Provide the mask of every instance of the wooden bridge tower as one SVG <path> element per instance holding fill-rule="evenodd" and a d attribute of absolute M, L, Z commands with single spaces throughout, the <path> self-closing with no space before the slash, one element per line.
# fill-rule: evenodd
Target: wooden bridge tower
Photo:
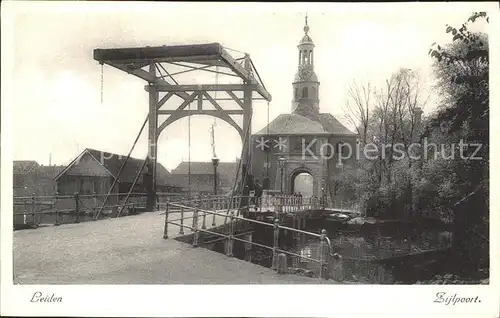
<path fill-rule="evenodd" d="M 140 78 L 147 82 L 145 88 L 149 95 L 148 136 L 148 154 L 146 165 L 147 178 L 146 182 L 148 195 L 147 204 L 148 210 L 153 211 L 156 206 L 156 176 L 157 144 L 160 133 L 169 125 L 179 119 L 194 115 L 205 115 L 217 117 L 234 127 L 241 137 L 243 146 L 242 153 L 241 173 L 243 181 L 248 172 L 251 176 L 250 165 L 250 141 L 253 100 L 263 99 L 269 102 L 271 98 L 262 81 L 249 55 L 245 54 L 239 58 L 234 58 L 228 53 L 228 49 L 217 43 L 210 44 L 150 47 L 101 49 L 94 49 L 94 57 L 101 65 L 105 64 Z M 219 83 L 205 84 L 181 84 L 178 80 L 181 75 L 190 72 L 208 72 L 236 77 L 241 80 L 241 84 L 223 84 Z M 181 98 L 181 102 L 176 109 L 165 109 L 164 105 L 174 95 Z M 221 100 L 234 101 L 238 107 L 234 109 L 225 109 L 217 102 Z M 241 126 L 234 121 L 230 115 L 241 115 L 243 118 Z M 215 98 L 211 94 L 218 91 L 225 93 L 226 97 Z M 182 71 L 170 72 L 166 69 L 173 66 L 182 67 Z M 215 109 L 208 110 L 205 106 L 205 101 L 209 102 Z M 197 103 L 196 109 L 185 108 L 192 103 Z M 168 115 L 166 119 L 160 122 L 159 116 Z M 259 95 L 254 97 L 254 91 Z"/>

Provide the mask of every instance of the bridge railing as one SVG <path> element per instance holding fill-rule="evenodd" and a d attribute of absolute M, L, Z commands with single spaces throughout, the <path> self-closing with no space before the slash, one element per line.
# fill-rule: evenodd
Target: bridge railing
<path fill-rule="evenodd" d="M 146 198 L 146 194 L 142 193 L 119 193 L 111 194 L 106 202 L 105 198 L 108 194 L 88 194 L 60 195 L 56 194 L 52 196 L 38 196 L 34 195 L 26 197 L 13 197 L 14 223 L 14 229 L 27 228 L 34 228 L 45 225 L 56 225 L 96 220 L 98 213 L 101 209 L 100 218 L 106 218 L 134 214 L 145 208 Z"/>
<path fill-rule="evenodd" d="M 317 263 L 319 266 L 319 278 L 326 278 L 330 262 L 341 257 L 338 254 L 334 253 L 332 244 L 324 229 L 319 234 L 305 231 L 281 225 L 279 222 L 279 218 L 275 218 L 273 223 L 265 222 L 236 215 L 236 209 L 228 209 L 229 214 L 224 211 L 219 211 L 215 208 L 209 209 L 203 208 L 203 201 L 189 203 L 189 205 L 170 202 L 165 205 L 164 239 L 168 239 L 168 231 L 169 225 L 179 226 L 179 235 L 185 235 L 185 229 L 189 229 L 193 233 L 192 242 L 192 247 L 198 247 L 200 244 L 200 233 L 205 233 L 220 237 L 226 241 L 225 248 L 225 252 L 227 256 L 232 257 L 234 242 L 236 241 L 266 249 L 272 251 L 272 269 L 281 272 L 289 269 L 279 268 L 278 255 L 283 254 Z M 317 258 L 304 256 L 289 250 L 282 249 L 279 244 L 280 233 L 284 231 L 312 237 L 318 240 L 319 244 L 319 252 Z M 235 232 L 235 228 L 238 221 L 273 228 L 273 244 L 269 245 L 261 244 L 244 238 L 240 238 Z M 207 230 L 207 218 L 212 217 L 212 227 L 217 225 L 216 218 L 219 217 L 220 222 L 223 227 L 222 233 L 217 231 L 213 228 Z"/>
<path fill-rule="evenodd" d="M 216 196 L 212 195 L 206 196 L 198 196 L 186 197 L 188 196 L 171 197 L 167 198 L 159 203 L 159 209 L 165 208 L 167 202 L 188 205 L 195 203 L 204 207 L 202 208 L 213 210 L 225 210 L 238 209 L 238 215 L 241 211 L 251 213 L 252 211 L 259 212 L 272 212 L 276 214 L 285 213 L 291 213 L 309 210 L 320 210 L 334 206 L 318 197 L 305 197 L 294 195 L 273 194 L 260 197 L 250 196 Z"/>

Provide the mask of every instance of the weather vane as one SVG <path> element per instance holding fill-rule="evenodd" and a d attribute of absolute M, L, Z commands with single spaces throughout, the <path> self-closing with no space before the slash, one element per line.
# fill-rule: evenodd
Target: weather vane
<path fill-rule="evenodd" d="M 309 30 L 308 21 L 307 23 L 308 17 L 307 13 L 306 11 L 305 22 L 304 31 L 306 35 L 307 35 L 307 34 Z"/>

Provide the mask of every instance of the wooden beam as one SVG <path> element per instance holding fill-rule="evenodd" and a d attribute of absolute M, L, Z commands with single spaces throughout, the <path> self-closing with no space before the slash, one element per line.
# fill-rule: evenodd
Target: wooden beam
<path fill-rule="evenodd" d="M 187 111 L 178 111 L 174 113 L 163 122 L 159 127 L 157 131 L 158 137 L 164 129 L 169 125 L 178 120 L 185 117 L 190 116 L 195 114 L 195 112 L 200 112 L 200 115 L 211 115 L 215 117 L 225 121 L 232 126 L 233 126 L 243 140 L 243 130 L 239 126 L 229 115 L 224 113 L 220 111 L 206 111 L 191 110 Z"/>
<path fill-rule="evenodd" d="M 203 92 L 203 94 L 210 102 L 218 111 L 225 112 L 221 106 L 206 92 Z M 201 97 L 201 94 L 200 95 Z"/>
<path fill-rule="evenodd" d="M 155 83 L 153 84 L 159 85 L 163 84 L 170 85 L 170 84 L 162 79 L 160 79 L 146 71 L 141 69 L 132 69 L 134 70 L 129 69 L 124 65 L 117 63 L 109 63 L 107 64 L 111 66 L 128 73 L 136 76 L 150 83 Z M 174 94 L 185 100 L 190 97 L 187 93 L 183 92 L 177 92 Z"/>
<path fill-rule="evenodd" d="M 161 101 L 158 101 L 157 105 L 157 109 L 160 109 L 166 102 L 167 101 L 175 94 L 172 92 L 168 92 L 164 97 L 159 100 Z"/>
<path fill-rule="evenodd" d="M 220 114 L 219 118 L 223 119 L 224 120 L 234 127 L 239 127 L 235 121 L 229 116 L 229 112 L 225 110 L 223 110 L 221 106 L 206 92 L 203 92 L 203 94 L 212 104 L 218 111 Z M 243 132 L 243 130 L 240 131 Z M 243 116 L 243 111 L 242 114 Z"/>
<path fill-rule="evenodd" d="M 237 74 L 248 84 L 252 84 L 256 85 L 256 89 L 251 88 L 256 91 L 264 98 L 270 102 L 272 98 L 271 95 L 253 78 L 252 74 L 231 57 L 231 56 L 225 49 L 221 48 L 221 58 L 226 61 L 233 71 Z M 248 59 L 251 57 L 247 56 L 246 58 Z"/>
<path fill-rule="evenodd" d="M 190 85 L 179 85 L 163 84 L 156 85 L 158 92 L 178 92 L 201 91 L 244 91 L 247 85 L 239 84 L 212 84 Z M 249 89 L 255 89 L 258 87 L 255 85 L 250 85 Z M 147 86 L 144 88 L 147 90 Z"/>
<path fill-rule="evenodd" d="M 243 109 L 244 109 L 244 105 L 243 101 L 239 98 L 231 91 L 226 91 L 226 93 L 230 96 L 232 100 L 236 101 L 239 106 Z"/>
<path fill-rule="evenodd" d="M 182 67 L 196 69 L 201 69 L 206 70 L 206 68 L 212 67 L 216 67 L 229 68 L 229 66 L 224 62 L 220 60 L 219 56 L 217 60 L 204 60 L 197 62 L 185 62 L 183 63 L 187 63 L 199 65 L 204 65 L 196 67 L 191 65 L 187 65 L 180 62 L 166 62 L 169 64 Z M 232 74 L 229 75 L 237 76 L 238 75 Z M 217 71 L 212 71 L 215 72 Z"/>
<path fill-rule="evenodd" d="M 202 110 L 203 108 L 203 96 L 200 92 L 198 95 L 197 108 L 198 110 Z"/>
<path fill-rule="evenodd" d="M 192 102 L 193 102 L 196 97 L 197 97 L 199 93 L 198 92 L 194 92 L 190 95 L 189 95 L 188 99 L 184 100 L 184 102 L 176 109 L 178 110 L 182 110 Z"/>
<path fill-rule="evenodd" d="M 203 115 L 214 116 L 219 115 L 221 111 L 219 110 L 201 110 L 195 109 L 197 110 L 180 110 L 182 111 L 176 110 L 158 110 L 158 114 L 161 115 L 170 115 L 177 114 L 182 115 L 182 117 L 189 115 Z M 243 115 L 243 110 L 223 110 L 223 112 L 229 115 Z"/>
<path fill-rule="evenodd" d="M 211 56 L 218 56 L 222 47 L 219 43 L 211 43 L 207 44 L 184 45 L 166 46 L 144 47 L 109 49 L 94 49 L 94 59 L 98 61 L 127 61 L 129 60 L 142 62 L 146 60 L 150 62 L 158 62 L 159 59 L 168 59 L 177 61 L 194 60 L 199 60 Z"/>

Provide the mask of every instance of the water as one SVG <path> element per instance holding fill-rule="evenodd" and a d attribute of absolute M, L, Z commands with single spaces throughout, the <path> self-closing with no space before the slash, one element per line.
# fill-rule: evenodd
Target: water
<path fill-rule="evenodd" d="M 375 284 L 412 283 L 431 276 L 435 266 L 433 259 L 426 259 L 418 260 L 421 264 L 412 264 L 408 267 L 408 261 L 392 262 L 396 257 L 429 250 L 444 248 L 450 245 L 450 233 L 440 230 L 426 230 L 402 226 L 396 223 L 391 225 L 378 225 L 354 228 L 336 223 L 322 220 L 315 220 L 306 225 L 306 231 L 320 234 L 322 228 L 325 228 L 331 241 L 334 252 L 342 256 L 341 261 L 330 257 L 327 268 L 325 268 L 327 278 L 343 282 L 354 282 Z M 319 263 L 306 258 L 319 260 L 320 246 L 318 238 L 295 233 L 281 229 L 279 235 L 279 249 L 303 256 L 287 255 L 287 265 L 290 272 L 313 277 L 318 277 L 320 273 Z M 272 266 L 273 250 L 234 240 L 233 256 L 268 268 Z M 272 227 L 254 224 L 251 233 L 246 235 L 245 239 L 249 239 L 253 242 L 272 247 L 274 234 Z M 225 240 L 205 245 L 201 239 L 201 246 L 225 254 Z"/>

